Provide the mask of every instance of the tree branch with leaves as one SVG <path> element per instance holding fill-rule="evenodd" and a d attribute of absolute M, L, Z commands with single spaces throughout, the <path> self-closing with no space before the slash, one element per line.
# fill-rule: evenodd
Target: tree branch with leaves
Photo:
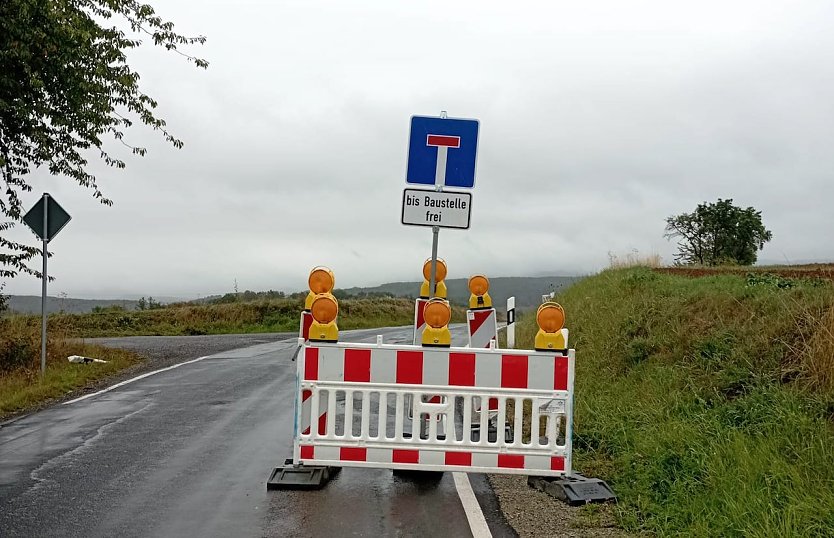
<path fill-rule="evenodd" d="M 113 205 L 98 186 L 98 178 L 88 170 L 90 158 L 98 158 L 111 168 L 123 169 L 125 161 L 104 149 L 106 140 L 117 140 L 134 155 L 145 156 L 146 148 L 132 145 L 125 141 L 125 134 L 137 121 L 160 133 L 176 149 L 184 144 L 168 131 L 165 120 L 156 116 L 157 101 L 139 89 L 140 75 L 127 64 L 127 52 L 142 45 L 142 37 L 148 36 L 154 45 L 179 54 L 197 67 L 207 68 L 206 60 L 184 53 L 180 48 L 205 43 L 205 36 L 187 37 L 176 33 L 173 22 L 162 20 L 150 5 L 130 0 L 1 0 L 0 5 L 0 179 L 4 187 L 0 198 L 0 278 L 11 278 L 21 272 L 38 275 L 27 263 L 40 252 L 37 248 L 7 239 L 2 235 L 20 221 L 23 212 L 21 194 L 33 190 L 26 177 L 41 166 L 51 174 L 65 176 L 92 192 L 92 196 L 107 206 Z"/>

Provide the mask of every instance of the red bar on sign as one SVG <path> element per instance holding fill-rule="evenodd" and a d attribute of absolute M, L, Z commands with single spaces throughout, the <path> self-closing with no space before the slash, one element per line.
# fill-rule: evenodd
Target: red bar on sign
<path fill-rule="evenodd" d="M 427 146 L 443 146 L 447 147 L 460 148 L 460 137 L 455 136 L 439 135 L 433 135 L 429 134 L 431 135 L 427 135 Z"/>

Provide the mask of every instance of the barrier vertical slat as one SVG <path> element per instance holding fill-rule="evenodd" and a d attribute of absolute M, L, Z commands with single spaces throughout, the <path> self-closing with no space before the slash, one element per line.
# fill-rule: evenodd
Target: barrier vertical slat
<path fill-rule="evenodd" d="M 471 395 L 467 394 L 463 396 L 463 414 L 462 427 L 461 442 L 471 442 L 471 434 L 472 426 L 471 422 L 472 418 L 472 399 Z"/>
<path fill-rule="evenodd" d="M 548 423 L 547 430 L 548 444 L 555 444 L 558 438 L 558 418 L 555 413 L 549 412 L 547 415 L 547 419 Z"/>
<path fill-rule="evenodd" d="M 353 434 L 354 406 L 354 390 L 346 389 L 345 392 L 345 398 L 344 413 L 345 411 L 343 438 L 352 440 L 356 438 Z"/>
<path fill-rule="evenodd" d="M 479 394 L 480 413 L 479 411 L 480 419 L 479 426 L 480 430 L 479 445 L 486 445 L 488 438 L 488 422 L 489 414 L 485 407 L 488 400 L 483 394 Z"/>
<path fill-rule="evenodd" d="M 568 353 L 569 366 L 568 369 L 568 396 L 565 409 L 566 424 L 565 431 L 566 435 L 565 444 L 566 453 L 565 462 L 565 472 L 569 477 L 572 473 L 572 431 L 573 403 L 575 364 L 575 349 L 570 349 Z"/>
<path fill-rule="evenodd" d="M 514 417 L 513 432 L 513 441 L 512 446 L 517 447 L 521 446 L 523 430 L 523 413 L 524 399 L 520 398 L 513 398 L 515 415 Z"/>
<path fill-rule="evenodd" d="M 530 442 L 531 446 L 536 447 L 542 446 L 540 442 L 540 409 L 535 400 L 532 401 L 531 424 L 531 428 L 530 433 L 531 437 Z"/>
<path fill-rule="evenodd" d="M 387 428 L 388 406 L 388 392 L 379 391 L 378 412 L 378 427 L 376 439 L 387 439 Z"/>
<path fill-rule="evenodd" d="M 370 407 L 371 393 L 367 390 L 362 390 L 362 402 L 361 425 L 361 438 L 368 438 L 370 429 Z"/>
<path fill-rule="evenodd" d="M 333 391 L 332 398 L 328 397 L 328 410 L 327 412 L 328 418 L 326 426 L 326 437 L 330 439 L 335 438 L 336 432 L 336 425 L 338 421 L 338 418 L 336 414 L 336 402 L 338 398 L 338 391 Z"/>
<path fill-rule="evenodd" d="M 299 348 L 296 365 L 295 387 L 297 396 L 294 400 L 294 413 L 295 417 L 294 421 L 293 444 L 293 461 L 296 463 L 300 461 L 300 445 L 302 412 L 301 389 L 301 381 L 304 375 L 304 368 L 305 360 L 303 360 L 306 350 L 302 339 L 299 342 Z"/>
<path fill-rule="evenodd" d="M 437 442 L 437 425 L 439 414 L 433 412 L 428 414 L 428 439 L 432 442 Z"/>
<path fill-rule="evenodd" d="M 399 392 L 396 395 L 395 426 L 394 434 L 397 441 L 403 441 L 404 415 L 404 394 Z"/>
<path fill-rule="evenodd" d="M 498 401 L 497 421 L 496 427 L 497 431 L 496 436 L 496 444 L 503 440 L 504 433 L 506 426 L 506 410 L 507 396 L 499 396 Z"/>
<path fill-rule="evenodd" d="M 318 387 L 313 387 L 311 392 L 310 403 L 310 436 L 315 439 L 319 434 L 318 420 L 319 415 L 319 391 Z"/>
<path fill-rule="evenodd" d="M 415 393 L 412 399 L 411 437 L 412 440 L 416 440 L 419 439 L 419 435 L 420 425 L 422 418 L 416 409 L 416 402 L 422 401 L 423 393 Z"/>

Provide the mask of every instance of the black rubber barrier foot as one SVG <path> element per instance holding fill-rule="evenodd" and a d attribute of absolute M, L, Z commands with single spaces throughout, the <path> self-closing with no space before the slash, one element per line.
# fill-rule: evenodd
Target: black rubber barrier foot
<path fill-rule="evenodd" d="M 326 485 L 332 477 L 340 471 L 341 467 L 294 465 L 291 459 L 287 459 L 284 466 L 275 468 L 272 472 L 267 482 L 267 490 L 298 489 L 320 489 Z"/>
<path fill-rule="evenodd" d="M 571 476 L 561 478 L 528 476 L 528 485 L 544 492 L 572 506 L 577 506 L 589 503 L 617 502 L 617 497 L 604 480 L 593 478 L 588 478 L 580 474 L 575 473 Z"/>

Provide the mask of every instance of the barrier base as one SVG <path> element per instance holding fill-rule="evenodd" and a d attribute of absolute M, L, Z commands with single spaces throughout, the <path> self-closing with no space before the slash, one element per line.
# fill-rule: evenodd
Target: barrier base
<path fill-rule="evenodd" d="M 267 482 L 267 490 L 298 489 L 320 489 L 326 485 L 332 477 L 340 471 L 341 467 L 293 465 L 293 459 L 286 459 L 284 466 L 275 468 L 272 472 Z"/>
<path fill-rule="evenodd" d="M 570 476 L 562 478 L 528 476 L 528 485 L 544 492 L 572 506 L 577 506 L 589 503 L 617 502 L 617 497 L 604 480 L 593 478 L 588 478 L 580 474 L 575 473 Z"/>

